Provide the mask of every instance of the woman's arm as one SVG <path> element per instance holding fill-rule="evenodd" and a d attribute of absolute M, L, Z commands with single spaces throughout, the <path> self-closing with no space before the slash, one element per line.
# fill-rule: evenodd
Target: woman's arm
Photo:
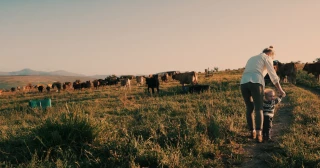
<path fill-rule="evenodd" d="M 283 90 L 279 82 L 276 82 L 278 83 L 274 84 L 277 89 L 280 93 L 281 98 L 282 97 L 285 97 L 286 95 L 286 94 Z"/>

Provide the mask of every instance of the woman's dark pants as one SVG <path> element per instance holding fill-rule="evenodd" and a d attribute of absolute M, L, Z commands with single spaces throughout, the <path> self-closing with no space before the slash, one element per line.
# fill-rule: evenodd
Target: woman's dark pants
<path fill-rule="evenodd" d="M 250 130 L 250 131 L 255 130 L 262 130 L 263 126 L 263 113 L 262 109 L 263 105 L 263 98 L 264 94 L 263 85 L 258 83 L 254 83 L 248 82 L 250 83 L 241 84 L 241 92 L 246 105 L 246 117 L 248 126 Z"/>

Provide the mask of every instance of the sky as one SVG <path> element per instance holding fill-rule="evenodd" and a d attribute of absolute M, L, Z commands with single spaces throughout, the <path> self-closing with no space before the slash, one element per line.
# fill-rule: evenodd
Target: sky
<path fill-rule="evenodd" d="M 0 58 L 1 62 L 0 71 L 5 72 L 17 71 L 26 68 L 41 71 L 53 71 L 62 70 L 87 75 L 95 75 L 114 74 L 118 75 L 131 74 L 149 74 L 173 70 L 186 71 L 204 71 L 204 69 L 217 67 L 221 70 L 226 69 L 236 69 L 244 67 L 248 58 L 261 53 L 264 48 L 273 45 L 276 53 L 275 59 L 284 62 L 298 61 L 305 62 L 311 62 L 320 57 L 318 52 L 320 43 L 320 0 L 314 0 L 220 0 L 164 0 L 158 1 L 142 0 L 13 0 L 0 0 Z"/>

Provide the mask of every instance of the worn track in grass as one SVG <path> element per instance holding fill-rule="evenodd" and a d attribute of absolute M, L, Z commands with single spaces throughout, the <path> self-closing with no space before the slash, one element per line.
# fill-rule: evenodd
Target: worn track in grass
<path fill-rule="evenodd" d="M 290 124 L 292 116 L 292 108 L 289 103 L 287 98 L 283 98 L 283 99 L 280 105 L 276 108 L 272 131 L 273 131 L 272 136 L 273 141 L 272 142 L 268 142 L 258 143 L 254 140 L 249 140 L 247 144 L 244 144 L 244 149 L 245 153 L 244 155 L 244 159 L 242 163 L 239 167 L 246 168 L 266 168 L 270 167 L 268 163 L 269 161 L 270 163 L 272 156 L 273 158 L 273 154 L 277 152 L 279 148 L 279 142 L 281 141 L 281 137 L 286 130 Z M 290 96 L 292 95 L 288 95 L 286 96 Z"/>

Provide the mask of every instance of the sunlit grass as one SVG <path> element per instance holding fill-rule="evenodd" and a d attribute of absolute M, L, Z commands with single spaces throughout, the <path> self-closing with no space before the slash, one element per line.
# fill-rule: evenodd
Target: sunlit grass
<path fill-rule="evenodd" d="M 242 146 L 248 142 L 245 114 L 245 106 L 239 89 L 240 71 L 217 72 L 212 76 L 205 78 L 204 74 L 200 74 L 199 80 L 201 84 L 210 84 L 210 91 L 199 94 L 193 94 L 183 93 L 179 83 L 171 80 L 167 83 L 160 83 L 160 93 L 152 95 L 147 93 L 145 86 L 136 86 L 133 80 L 131 90 L 122 89 L 118 86 L 110 86 L 96 90 L 92 89 L 80 91 L 66 91 L 59 93 L 54 92 L 41 94 L 36 92 L 28 93 L 6 93 L 0 97 L 0 163 L 9 167 L 128 167 L 230 167 L 241 163 L 245 154 L 241 150 Z M 284 139 L 283 145 L 284 153 L 294 153 L 289 150 L 297 151 L 301 148 L 306 148 L 306 158 L 317 157 L 309 148 L 309 144 L 303 146 L 298 143 L 291 144 L 297 141 L 302 137 L 289 137 L 290 143 Z M 308 97 L 301 94 L 291 100 L 290 94 L 288 94 L 296 111 L 310 110 L 318 102 L 307 103 Z M 32 109 L 28 107 L 28 100 L 50 98 L 52 102 L 52 107 L 45 109 Z M 318 122 L 317 113 L 307 115 L 297 115 L 299 123 Z M 281 157 L 273 164 L 278 165 L 289 162 Z M 309 126 L 313 129 L 308 132 L 316 132 L 316 128 Z M 315 147 L 316 143 L 310 141 L 311 146 Z M 315 136 L 306 134 L 308 138 Z M 298 125 L 292 127 L 298 129 Z M 309 142 L 305 138 L 304 142 Z"/>

